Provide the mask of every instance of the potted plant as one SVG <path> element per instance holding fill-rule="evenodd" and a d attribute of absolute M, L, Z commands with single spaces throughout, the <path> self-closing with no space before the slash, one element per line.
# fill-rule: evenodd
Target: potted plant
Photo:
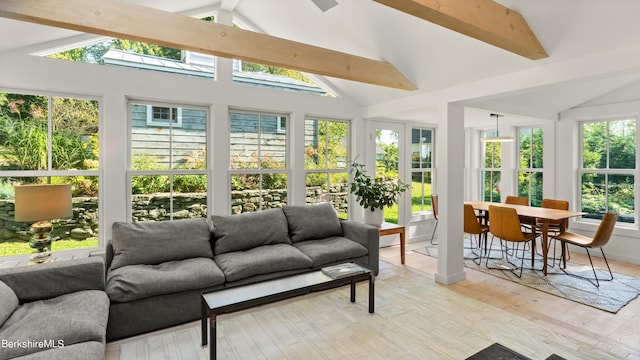
<path fill-rule="evenodd" d="M 355 195 L 358 202 L 365 210 L 365 222 L 372 225 L 380 226 L 383 221 L 383 211 L 386 206 L 390 206 L 397 203 L 400 194 L 408 190 L 411 186 L 397 179 L 389 179 L 382 177 L 372 177 L 366 174 L 363 164 L 352 162 L 350 172 L 353 176 L 350 192 Z"/>

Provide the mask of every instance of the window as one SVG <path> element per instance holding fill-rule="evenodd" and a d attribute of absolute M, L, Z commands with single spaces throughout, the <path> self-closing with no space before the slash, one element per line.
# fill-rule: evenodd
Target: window
<path fill-rule="evenodd" d="M 412 204 L 412 213 L 419 213 L 431 210 L 431 197 L 433 188 L 434 170 L 433 151 L 434 147 L 433 136 L 434 130 L 430 129 L 412 128 L 411 154 L 412 188 L 411 192 Z"/>
<path fill-rule="evenodd" d="M 163 126 L 167 127 L 171 126 L 176 127 L 182 127 L 182 108 L 155 106 L 147 105 L 147 115 L 146 119 L 148 125 Z"/>
<path fill-rule="evenodd" d="M 482 155 L 481 180 L 481 185 L 482 201 L 497 202 L 501 202 L 500 186 L 501 168 L 501 142 L 481 142 L 482 146 L 481 157 Z M 486 132 L 481 136 L 485 137 L 496 136 L 497 134 L 490 132 Z"/>
<path fill-rule="evenodd" d="M 99 183 L 100 179 L 99 144 L 99 102 L 94 99 L 75 97 L 64 97 L 0 92 L 0 217 L 2 221 L 0 228 L 0 256 L 29 254 L 33 251 L 29 246 L 29 231 L 31 223 L 16 223 L 13 214 L 16 185 L 37 184 L 72 184 L 73 217 L 64 219 L 41 219 L 53 221 L 52 237 L 54 241 L 52 247 L 53 252 L 60 250 L 97 247 L 99 235 Z"/>
<path fill-rule="evenodd" d="M 282 134 L 286 134 L 286 118 L 281 116 L 279 117 L 277 117 L 277 132 Z"/>
<path fill-rule="evenodd" d="M 601 219 L 607 211 L 615 211 L 619 213 L 618 222 L 635 223 L 635 184 L 636 162 L 636 119 L 617 119 L 612 120 L 581 123 L 582 156 L 580 173 L 581 203 L 581 211 L 589 213 L 583 217 Z"/>
<path fill-rule="evenodd" d="M 306 197 L 307 204 L 312 204 L 318 202 L 331 202 L 339 217 L 344 219 L 348 218 L 349 183 L 348 185 L 349 176 L 347 159 L 349 158 L 349 123 L 344 121 L 307 118 L 305 122 L 305 151 Z"/>
<path fill-rule="evenodd" d="M 518 131 L 519 135 L 518 139 L 519 155 L 518 178 L 518 196 L 529 198 L 529 203 L 533 206 L 541 206 L 543 195 L 543 128 L 520 128 Z"/>
<path fill-rule="evenodd" d="M 175 219 L 207 217 L 207 127 L 208 109 L 189 106 L 134 102 L 129 102 L 130 132 L 130 168 L 128 172 L 132 196 L 131 221 L 162 221 Z M 148 120 L 150 116 L 166 119 L 164 126 L 159 126 L 153 121 Z M 179 125 L 172 119 L 179 119 Z"/>
<path fill-rule="evenodd" d="M 231 111 L 230 116 L 230 167 L 231 213 L 234 214 L 282 207 L 287 204 L 287 134 L 278 132 L 278 122 L 284 124 L 283 128 L 286 129 L 287 116 L 282 114 L 273 114 L 250 112 Z"/>

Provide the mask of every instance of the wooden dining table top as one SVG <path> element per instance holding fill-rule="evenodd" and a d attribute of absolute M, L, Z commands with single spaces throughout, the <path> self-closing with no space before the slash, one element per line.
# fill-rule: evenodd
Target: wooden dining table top
<path fill-rule="evenodd" d="M 510 204 L 479 201 L 466 201 L 465 204 L 469 204 L 473 206 L 474 209 L 479 210 L 488 211 L 490 205 L 505 207 L 514 208 L 518 215 L 550 220 L 561 220 L 586 214 L 587 213 L 568 210 L 564 210 L 529 206 L 525 205 L 520 205 Z"/>
<path fill-rule="evenodd" d="M 545 276 L 547 275 L 548 265 L 548 253 L 549 243 L 548 228 L 551 221 L 560 221 L 568 219 L 572 217 L 580 216 L 587 213 L 568 210 L 564 210 L 511 204 L 487 202 L 481 201 L 468 201 L 464 204 L 470 204 L 475 210 L 486 211 L 488 212 L 490 206 L 496 206 L 514 208 L 517 214 L 523 216 L 540 219 L 542 220 L 543 224 L 541 231 L 543 239 L 542 243 L 543 251 L 543 260 L 542 269 Z M 535 233 L 535 228 L 532 229 Z"/>

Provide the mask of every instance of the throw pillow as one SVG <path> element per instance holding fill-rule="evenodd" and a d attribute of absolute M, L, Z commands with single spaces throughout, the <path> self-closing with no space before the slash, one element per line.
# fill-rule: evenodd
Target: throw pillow
<path fill-rule="evenodd" d="M 0 281 L 0 328 L 4 323 L 19 306 L 19 301 L 14 291 L 7 285 L 4 282 Z"/>
<path fill-rule="evenodd" d="M 288 233 L 287 220 L 281 209 L 277 208 L 250 213 L 245 213 L 227 216 L 215 215 L 212 216 L 214 243 L 214 253 L 217 255 L 230 252 L 247 250 L 264 245 L 270 245 L 282 243 L 287 244 L 291 244 Z"/>
<path fill-rule="evenodd" d="M 341 224 L 336 212 L 330 203 L 327 202 L 314 205 L 300 206 L 286 206 L 282 208 L 287 218 L 290 236 L 293 243 L 306 240 L 321 239 L 333 236 L 342 236 L 343 232 Z"/>
<path fill-rule="evenodd" d="M 169 261 L 181 260 L 189 258 L 204 257 L 213 258 L 210 240 L 211 234 L 207 220 L 203 218 L 155 222 L 140 222 L 136 223 L 114 222 L 113 227 L 112 242 L 114 254 L 110 269 L 115 269 L 127 265 L 134 265 L 141 264 L 154 265 Z"/>

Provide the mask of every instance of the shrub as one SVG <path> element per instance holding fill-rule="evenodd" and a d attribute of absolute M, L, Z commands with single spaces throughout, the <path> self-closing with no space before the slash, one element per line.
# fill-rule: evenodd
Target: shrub
<path fill-rule="evenodd" d="M 0 184 L 0 199 L 11 199 L 15 198 L 14 186 L 9 184 L 1 183 Z"/>

